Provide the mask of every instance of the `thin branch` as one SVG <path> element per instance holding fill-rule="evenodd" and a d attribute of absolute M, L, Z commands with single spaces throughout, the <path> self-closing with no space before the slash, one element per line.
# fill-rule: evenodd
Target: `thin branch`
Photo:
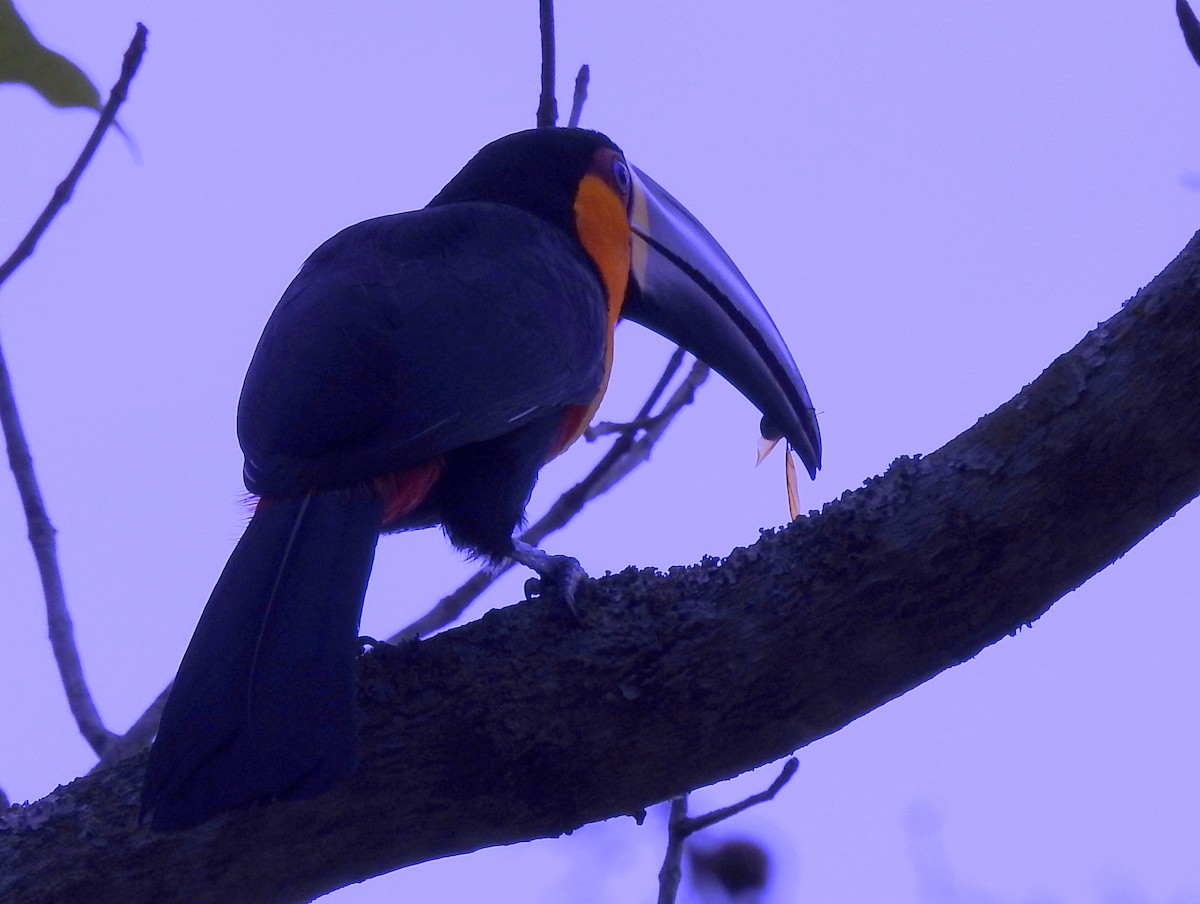
<path fill-rule="evenodd" d="M 9 258 L 0 267 L 0 286 L 31 255 L 37 243 L 61 208 L 69 201 L 84 170 L 90 162 L 104 134 L 113 123 L 118 109 L 125 100 L 129 85 L 140 64 L 145 49 L 147 32 L 145 26 L 139 23 L 133 39 L 125 54 L 121 74 L 113 89 L 92 133 L 67 177 L 58 185 L 49 203 Z"/>
<path fill-rule="evenodd" d="M 798 768 L 798 762 L 795 757 L 790 757 L 780 773 L 767 789 L 750 796 L 739 802 L 693 819 L 687 815 L 687 794 L 671 800 L 668 828 L 668 845 L 659 877 L 659 889 L 658 904 L 672 904 L 676 899 L 682 875 L 681 865 L 685 842 L 692 835 L 740 813 L 751 807 L 773 799 L 794 775 Z"/>
<path fill-rule="evenodd" d="M 686 352 L 682 347 L 676 347 L 663 370 L 661 375 L 635 417 L 635 420 L 646 417 L 657 403 L 683 362 Z"/>
<path fill-rule="evenodd" d="M 498 572 L 493 569 L 482 568 L 477 571 L 453 592 L 444 597 L 427 612 L 404 628 L 387 639 L 387 644 L 396 644 L 426 636 L 458 619 L 461 615 L 503 572 Z"/>
<path fill-rule="evenodd" d="M 72 713 L 82 734 L 96 753 L 101 755 L 114 736 L 104 725 L 92 699 L 84 678 L 56 555 L 55 530 L 48 516 L 36 477 L 30 452 L 18 412 L 10 375 L 3 354 L 0 349 L 0 423 L 4 432 L 9 460 L 25 512 L 30 540 L 38 567 L 46 603 L 50 640 Z M 121 73 L 92 133 L 67 177 L 57 187 L 49 203 L 13 253 L 0 267 L 0 285 L 31 255 L 38 241 L 57 214 L 69 200 L 80 177 L 92 158 L 104 134 L 112 124 L 145 51 L 147 30 L 140 22 L 124 58 Z"/>
<path fill-rule="evenodd" d="M 688 818 L 680 830 L 689 835 L 708 828 L 717 823 L 737 815 L 753 806 L 772 800 L 778 793 L 794 776 L 798 768 L 798 759 L 789 756 L 780 773 L 768 788 L 732 805 L 717 810 L 700 817 Z"/>
<path fill-rule="evenodd" d="M 536 117 L 537 128 L 552 128 L 556 125 L 558 117 L 555 95 L 555 42 L 552 0 L 539 0 L 539 13 L 541 40 L 541 92 Z"/>
<path fill-rule="evenodd" d="M 647 421 L 653 425 L 641 438 L 635 438 L 633 431 L 622 433 L 600 460 L 584 478 L 562 494 L 543 516 L 520 535 L 522 541 L 535 545 L 570 522 L 593 499 L 607 491 L 648 458 L 652 447 L 678 413 L 694 400 L 695 389 L 707 377 L 708 367 L 698 361 L 680 386 L 654 418 L 647 417 L 683 361 L 683 349 L 676 349 L 659 379 L 634 421 Z M 455 591 L 443 598 L 421 617 L 388 639 L 388 643 L 395 644 L 427 635 L 453 622 L 498 578 L 513 566 L 510 562 L 497 567 L 480 569 Z"/>
<path fill-rule="evenodd" d="M 590 76 L 590 70 L 588 64 L 582 64 L 575 79 L 573 99 L 568 124 L 569 128 L 578 128 L 583 105 L 586 100 Z"/>
<path fill-rule="evenodd" d="M 682 795 L 671 800 L 668 821 L 668 846 L 659 875 L 659 894 L 657 900 L 658 904 L 674 904 L 682 876 L 683 837 L 677 837 L 676 826 L 687 822 L 688 795 Z"/>
<path fill-rule="evenodd" d="M 709 370 L 707 366 L 697 360 L 687 376 L 665 404 L 657 418 L 655 426 L 636 439 L 630 433 L 618 439 L 593 470 L 581 481 L 562 495 L 539 520 L 522 534 L 522 539 L 535 545 L 540 543 L 545 537 L 565 526 L 588 502 L 607 491 L 640 464 L 648 459 L 651 448 L 682 409 L 694 401 L 695 388 L 705 380 Z M 676 364 L 677 357 L 673 355 L 667 369 Z M 653 404 L 654 396 L 653 392 L 647 404 Z M 657 385 L 654 392 L 661 391 Z"/>
<path fill-rule="evenodd" d="M 631 440 L 629 449 L 595 482 L 586 501 L 605 492 L 643 463 L 648 460 L 654 446 L 678 414 L 694 401 L 696 391 L 707 379 L 711 369 L 704 362 L 696 361 L 687 375 L 660 412 L 653 420 L 653 425 L 644 431 L 641 436 Z"/>
<path fill-rule="evenodd" d="M 606 421 L 597 423 L 587 428 L 584 433 L 585 440 L 592 443 L 604 436 L 614 434 L 636 434 L 641 431 L 651 428 L 655 425 L 657 417 L 645 417 L 626 422 L 612 422 Z"/>

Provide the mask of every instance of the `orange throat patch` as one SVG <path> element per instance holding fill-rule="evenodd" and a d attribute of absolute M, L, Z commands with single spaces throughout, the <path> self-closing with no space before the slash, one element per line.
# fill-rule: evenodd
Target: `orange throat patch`
<path fill-rule="evenodd" d="M 550 458 L 557 456 L 574 442 L 587 428 L 606 391 L 613 358 L 613 335 L 626 295 L 631 265 L 631 232 L 624 202 L 604 180 L 592 172 L 581 179 L 574 203 L 575 226 L 581 245 L 599 270 L 606 295 L 607 309 L 607 327 L 604 358 L 604 374 L 601 386 L 595 398 L 588 405 L 570 405 L 564 416 L 562 432 L 552 449 Z"/>

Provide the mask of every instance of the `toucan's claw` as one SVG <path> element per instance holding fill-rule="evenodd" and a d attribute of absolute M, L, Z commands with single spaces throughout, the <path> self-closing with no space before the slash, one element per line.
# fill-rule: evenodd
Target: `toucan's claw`
<path fill-rule="evenodd" d="M 526 599 L 536 595 L 542 595 L 548 590 L 556 590 L 560 595 L 576 620 L 583 623 L 575 604 L 577 589 L 588 576 L 577 559 L 569 556 L 549 554 L 520 540 L 514 540 L 511 559 L 532 569 L 540 576 L 536 579 L 532 578 L 525 582 Z"/>

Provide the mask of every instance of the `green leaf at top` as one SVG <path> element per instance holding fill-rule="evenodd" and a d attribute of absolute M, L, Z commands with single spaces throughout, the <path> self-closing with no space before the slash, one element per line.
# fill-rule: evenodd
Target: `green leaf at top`
<path fill-rule="evenodd" d="M 16 83 L 28 85 L 40 94 L 49 103 L 58 107 L 85 107 L 100 110 L 100 97 L 96 88 L 83 72 L 66 58 L 40 44 L 14 7 L 13 0 L 0 0 L 0 83 Z"/>

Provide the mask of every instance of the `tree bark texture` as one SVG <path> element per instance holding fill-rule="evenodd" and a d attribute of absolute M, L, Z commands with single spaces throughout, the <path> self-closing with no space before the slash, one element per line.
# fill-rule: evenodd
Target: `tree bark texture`
<path fill-rule="evenodd" d="M 926 459 L 898 459 L 885 475 L 730 557 L 660 574 L 631 569 L 583 588 L 581 627 L 558 601 L 544 598 L 501 610 L 428 641 L 380 649 L 362 658 L 359 687 L 363 765 L 348 783 L 315 801 L 264 806 L 223 816 L 189 833 L 157 835 L 136 823 L 144 754 L 83 778 L 34 804 L 0 813 L 0 902 L 292 902 L 410 864 L 492 845 L 558 835 L 593 820 L 641 812 L 649 805 L 781 757 L 833 731 L 1038 618 L 1053 602 L 1113 561 L 1200 492 L 1200 240 L 1199 235 L 1156 280 L 1010 401 Z"/>

